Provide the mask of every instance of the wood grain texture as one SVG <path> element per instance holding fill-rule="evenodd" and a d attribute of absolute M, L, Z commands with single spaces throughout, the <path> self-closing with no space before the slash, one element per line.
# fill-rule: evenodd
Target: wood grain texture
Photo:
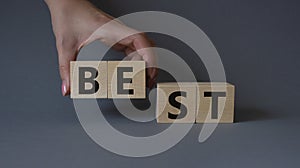
<path fill-rule="evenodd" d="M 196 123 L 233 123 L 234 115 L 234 86 L 228 83 L 222 83 L 216 82 L 212 83 L 200 82 L 198 84 L 198 93 L 197 95 L 198 109 L 196 117 Z M 212 105 L 213 99 L 210 94 L 210 92 L 215 93 L 222 93 L 217 99 L 218 104 L 214 107 L 217 111 L 217 113 L 212 113 Z M 225 93 L 225 98 L 223 94 L 223 93 Z"/>
<path fill-rule="evenodd" d="M 71 98 L 107 98 L 107 62 L 105 61 L 71 61 L 70 66 L 70 82 L 71 94 Z M 96 78 L 95 79 L 99 84 L 99 88 L 97 92 L 93 94 L 80 94 L 79 91 L 79 67 L 91 67 L 97 69 L 98 73 Z M 88 82 L 85 85 L 86 88 L 91 87 Z M 85 76 L 89 76 L 88 72 Z"/>
<path fill-rule="evenodd" d="M 142 98 L 146 98 L 146 78 L 145 61 L 108 61 L 108 98 L 130 98 L 135 99 Z M 118 82 L 120 82 L 120 79 L 118 79 L 118 68 L 121 69 L 118 67 L 132 68 L 132 72 L 126 71 L 122 72 L 123 79 L 124 78 L 132 78 L 131 83 L 125 82 L 120 86 L 119 84 L 119 90 L 121 86 L 125 90 L 133 90 L 132 94 L 128 92 L 124 94 L 124 93 L 120 94 L 118 90 Z"/>
<path fill-rule="evenodd" d="M 196 107 L 196 103 L 197 105 L 196 98 L 197 98 L 196 93 L 197 92 L 196 88 L 196 83 L 178 83 L 174 82 L 176 83 L 158 83 L 157 86 L 157 92 L 156 119 L 158 123 L 195 123 Z M 169 97 L 174 93 L 180 91 L 187 93 L 183 97 L 183 95 L 179 96 L 177 95 L 175 99 L 176 101 L 181 103 L 180 109 L 175 107 L 172 105 L 170 103 Z M 169 117 L 169 113 L 173 114 L 182 115 L 182 113 L 185 113 L 184 117 L 179 119 L 172 119 Z M 184 112 L 186 109 L 186 113 Z"/>

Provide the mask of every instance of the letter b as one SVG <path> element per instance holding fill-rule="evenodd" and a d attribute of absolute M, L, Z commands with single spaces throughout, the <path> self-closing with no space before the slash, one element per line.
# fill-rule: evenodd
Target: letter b
<path fill-rule="evenodd" d="M 99 83 L 95 80 L 98 75 L 98 73 L 97 69 L 90 67 L 79 67 L 79 94 L 92 94 L 96 93 L 99 89 Z M 88 83 L 92 85 L 90 89 L 87 89 L 85 85 Z M 91 74 L 90 77 L 86 77 L 86 74 L 87 72 Z"/>

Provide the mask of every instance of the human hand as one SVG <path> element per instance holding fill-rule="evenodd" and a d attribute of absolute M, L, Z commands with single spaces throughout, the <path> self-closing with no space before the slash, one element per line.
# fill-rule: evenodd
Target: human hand
<path fill-rule="evenodd" d="M 45 0 L 50 10 L 52 21 L 53 30 L 56 38 L 56 45 L 58 53 L 59 66 L 60 74 L 62 81 L 61 89 L 64 96 L 70 94 L 70 62 L 75 60 L 80 49 L 85 45 L 95 40 L 101 40 L 101 41 L 117 50 L 122 51 L 127 55 L 131 53 L 136 52 L 146 63 L 147 67 L 147 79 L 148 87 L 152 88 L 156 82 L 155 79 L 157 74 L 155 54 L 148 48 L 153 46 L 150 40 L 146 36 L 146 35 L 126 26 L 107 14 L 98 9 L 86 0 Z M 122 39 L 123 37 L 127 38 Z"/>

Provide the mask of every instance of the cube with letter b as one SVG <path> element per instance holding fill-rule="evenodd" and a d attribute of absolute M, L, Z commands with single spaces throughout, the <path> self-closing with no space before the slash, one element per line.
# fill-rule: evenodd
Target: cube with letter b
<path fill-rule="evenodd" d="M 71 86 L 70 84 L 71 92 L 71 98 L 107 98 L 107 62 L 105 61 L 72 61 L 70 65 L 70 80 Z"/>
<path fill-rule="evenodd" d="M 227 123 L 232 123 L 234 116 L 234 86 L 228 83 L 222 82 L 171 82 L 167 83 L 157 83 L 157 93 L 156 118 L 158 123 Z M 146 65 L 144 61 L 73 61 L 71 64 L 71 72 L 70 76 L 71 82 L 71 98 L 146 98 L 146 73 L 145 69 Z"/>
<path fill-rule="evenodd" d="M 71 82 L 71 98 L 146 98 L 146 85 L 145 62 L 143 61 L 71 61 L 71 72 L 70 76 Z"/>

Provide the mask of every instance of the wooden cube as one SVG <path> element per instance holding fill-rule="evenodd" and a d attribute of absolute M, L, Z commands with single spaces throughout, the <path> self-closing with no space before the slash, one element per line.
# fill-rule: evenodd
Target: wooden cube
<path fill-rule="evenodd" d="M 221 83 L 215 82 L 211 83 L 199 82 L 198 85 L 198 96 L 197 100 L 198 104 L 198 110 L 196 118 L 196 123 L 233 123 L 234 115 L 234 86 L 228 83 Z"/>
<path fill-rule="evenodd" d="M 109 61 L 108 64 L 108 98 L 146 98 L 146 73 L 145 66 L 146 66 L 144 61 Z"/>
<path fill-rule="evenodd" d="M 70 65 L 70 82 L 71 94 L 71 98 L 107 98 L 107 62 L 105 61 L 72 61 Z"/>
<path fill-rule="evenodd" d="M 196 101 L 197 83 L 178 83 L 157 83 L 157 92 L 156 119 L 158 123 L 195 123 L 196 107 L 197 103 Z"/>

